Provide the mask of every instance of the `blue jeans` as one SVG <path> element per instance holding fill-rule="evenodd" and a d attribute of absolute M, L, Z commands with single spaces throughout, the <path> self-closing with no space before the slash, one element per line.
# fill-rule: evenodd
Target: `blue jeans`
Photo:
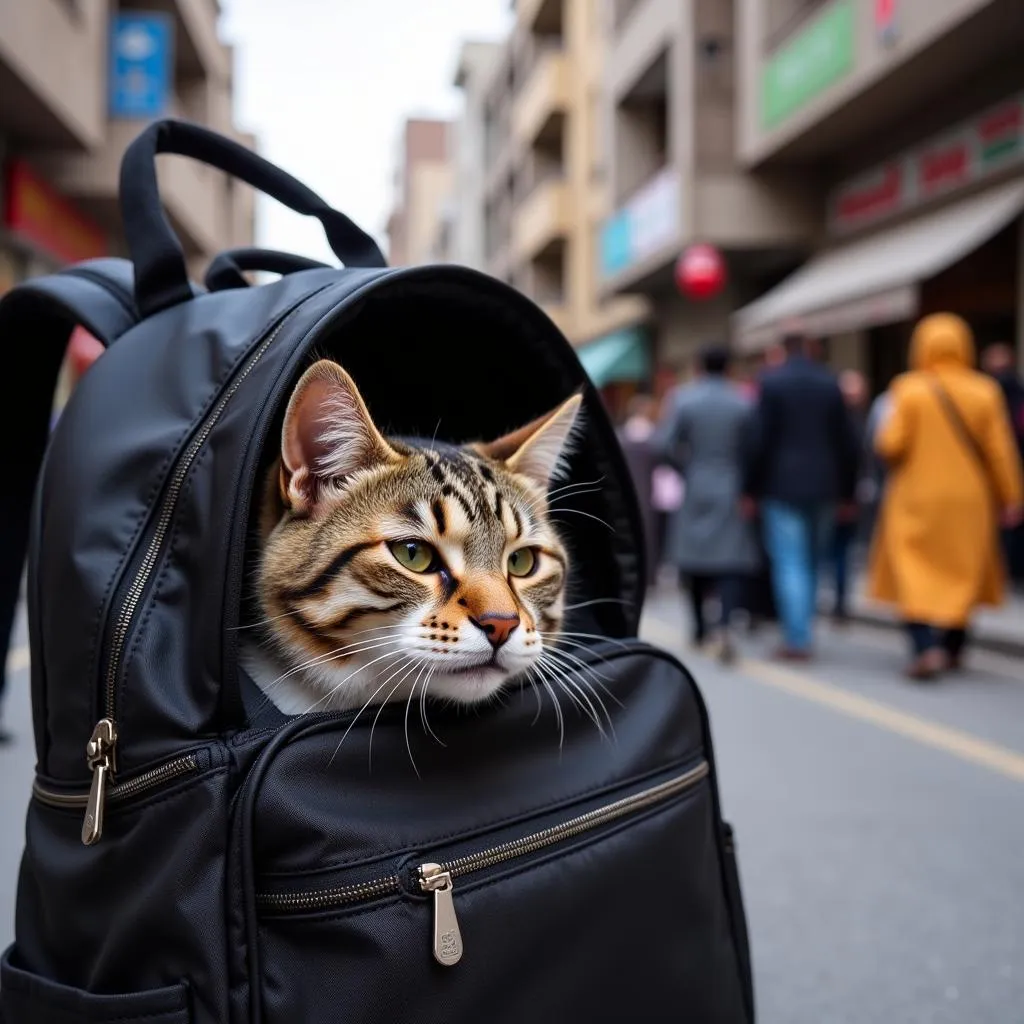
<path fill-rule="evenodd" d="M 835 513 L 831 505 L 796 506 L 776 501 L 764 501 L 762 508 L 766 548 L 771 562 L 774 591 L 786 646 L 793 650 L 806 651 L 811 647 L 813 622 L 816 610 L 818 565 L 831 538 Z"/>

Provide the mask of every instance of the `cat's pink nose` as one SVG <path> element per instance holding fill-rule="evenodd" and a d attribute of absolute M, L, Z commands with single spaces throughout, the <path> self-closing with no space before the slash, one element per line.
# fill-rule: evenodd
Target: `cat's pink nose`
<path fill-rule="evenodd" d="M 492 646 L 496 649 L 502 646 L 520 624 L 520 616 L 515 612 L 506 613 L 492 612 L 487 612 L 470 621 L 484 632 Z"/>

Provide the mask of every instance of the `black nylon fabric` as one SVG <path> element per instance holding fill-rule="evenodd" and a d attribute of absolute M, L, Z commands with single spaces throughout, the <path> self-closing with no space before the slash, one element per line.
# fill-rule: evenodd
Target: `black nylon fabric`
<path fill-rule="evenodd" d="M 526 689 L 501 706 L 470 714 L 436 710 L 430 722 L 443 746 L 413 722 L 406 731 L 403 707 L 385 709 L 373 729 L 336 715 L 294 723 L 263 749 L 239 793 L 231 855 L 247 915 L 245 935 L 230 944 L 246 956 L 235 965 L 260 981 L 249 990 L 248 1021 L 471 1021 L 523 1021 L 746 1021 L 749 984 L 740 947 L 743 907 L 727 882 L 732 865 L 719 816 L 713 773 L 679 795 L 600 828 L 455 881 L 453 897 L 466 951 L 454 967 L 439 966 L 431 956 L 432 907 L 414 881 L 417 864 L 455 859 L 546 829 L 692 769 L 711 757 L 705 712 L 691 679 L 674 660 L 637 643 L 599 646 L 587 657 L 622 704 L 611 713 L 615 738 L 603 737 L 588 718 L 567 713 L 562 741 L 549 700 Z M 393 874 L 402 879 L 401 892 L 344 906 L 296 912 L 260 909 L 255 896 L 329 891 Z"/>
<path fill-rule="evenodd" d="M 645 587 L 636 498 L 611 425 L 568 343 L 536 305 L 499 282 L 463 268 L 297 269 L 272 284 L 205 293 L 193 285 L 168 308 L 140 320 L 125 261 L 98 261 L 16 289 L 0 302 L 0 333 L 18 360 L 17 386 L 30 405 L 29 428 L 12 464 L 18 482 L 0 509 L 30 543 L 28 596 L 38 791 L 29 808 L 13 945 L 0 967 L 0 1017 L 6 1022 L 217 1024 L 310 1021 L 692 1020 L 744 1024 L 754 1020 L 749 953 L 731 833 L 721 820 L 708 720 L 693 679 L 672 659 L 634 641 Z M 383 430 L 455 442 L 498 436 L 583 389 L 585 415 L 570 465 L 571 479 L 592 484 L 554 512 L 571 554 L 572 654 L 601 674 L 612 741 L 567 706 L 561 741 L 547 696 L 528 689 L 494 706 L 461 713 L 430 708 L 437 745 L 401 707 L 349 724 L 338 716 L 290 718 L 265 709 L 236 664 L 254 491 L 275 450 L 289 390 L 312 358 L 326 355 L 346 365 Z M 419 890 L 414 868 L 426 857 L 453 858 L 515 840 L 629 797 L 631 812 L 456 880 L 453 900 L 465 934 L 464 961 L 442 968 L 431 956 L 431 900 Z M 398 887 L 364 903 L 295 915 L 257 909 L 257 893 L 364 882 L 384 871 Z M 116 766 L 100 840 L 88 847 L 80 839 L 91 773 L 85 743 L 104 715 L 117 720 Z M 47 405 L 68 332 L 80 322 L 110 346 L 79 385 L 49 439 Z M 696 768 L 693 785 L 653 804 L 633 807 L 638 793 Z M 33 509 L 26 506 L 45 449 Z"/>

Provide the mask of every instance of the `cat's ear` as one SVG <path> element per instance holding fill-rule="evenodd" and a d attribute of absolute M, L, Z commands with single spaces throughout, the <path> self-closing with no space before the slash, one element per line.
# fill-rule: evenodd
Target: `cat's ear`
<path fill-rule="evenodd" d="M 575 394 L 552 412 L 509 434 L 477 447 L 480 452 L 490 458 L 504 462 L 511 471 L 524 475 L 545 489 L 563 468 L 574 428 L 578 425 L 582 398 L 581 394 Z"/>
<path fill-rule="evenodd" d="M 295 387 L 286 412 L 282 434 L 281 492 L 283 500 L 298 513 L 311 512 L 319 499 L 326 483 L 381 463 L 396 461 L 399 457 L 379 433 L 353 380 L 339 365 L 329 360 L 321 360 L 308 369 Z"/>

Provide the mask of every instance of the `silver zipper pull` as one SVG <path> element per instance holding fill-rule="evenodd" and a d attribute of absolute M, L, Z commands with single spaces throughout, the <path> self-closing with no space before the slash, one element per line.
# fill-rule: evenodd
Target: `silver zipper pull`
<path fill-rule="evenodd" d="M 117 739 L 116 725 L 111 719 L 105 718 L 97 722 L 87 746 L 87 762 L 92 774 L 92 779 L 81 836 L 83 844 L 88 846 L 96 843 L 102 835 L 104 806 L 107 784 L 115 771 L 115 750 Z"/>
<path fill-rule="evenodd" d="M 459 962 L 463 953 L 462 937 L 454 906 L 452 894 L 453 886 L 451 874 L 437 864 L 430 863 L 419 866 L 419 885 L 424 892 L 434 892 L 433 956 L 443 966 L 452 966 Z"/>

